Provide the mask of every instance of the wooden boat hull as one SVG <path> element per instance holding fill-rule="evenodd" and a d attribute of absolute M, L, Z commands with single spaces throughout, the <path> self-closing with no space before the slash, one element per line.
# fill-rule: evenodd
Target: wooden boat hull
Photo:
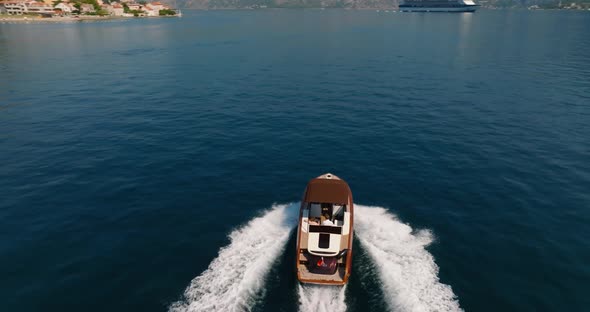
<path fill-rule="evenodd" d="M 325 285 L 343 285 L 347 283 L 352 269 L 353 215 L 354 207 L 351 190 L 345 181 L 331 174 L 325 174 L 310 181 L 303 195 L 300 209 L 297 235 L 296 258 L 296 270 L 298 280 L 302 283 Z"/>

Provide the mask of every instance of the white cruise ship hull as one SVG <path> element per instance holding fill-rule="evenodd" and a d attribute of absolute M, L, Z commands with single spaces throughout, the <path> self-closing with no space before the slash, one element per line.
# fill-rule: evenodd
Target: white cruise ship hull
<path fill-rule="evenodd" d="M 399 9 L 402 12 L 475 12 L 478 6 L 479 5 L 466 5 L 468 6 L 454 7 L 404 7 L 400 6 Z"/>

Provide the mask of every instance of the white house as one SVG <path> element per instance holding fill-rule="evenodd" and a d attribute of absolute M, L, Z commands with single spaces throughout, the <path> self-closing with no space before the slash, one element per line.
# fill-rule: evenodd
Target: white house
<path fill-rule="evenodd" d="M 93 5 L 91 4 L 81 4 L 81 13 L 92 13 L 96 12 Z"/>
<path fill-rule="evenodd" d="M 72 14 L 70 13 L 76 8 L 66 3 L 61 2 L 53 8 L 60 10 L 66 15 Z"/>
<path fill-rule="evenodd" d="M 114 3 L 114 4 L 106 6 L 107 7 L 103 6 L 103 9 L 106 9 L 112 17 L 113 16 L 123 16 L 124 12 L 124 9 L 122 5 L 118 3 Z"/>
<path fill-rule="evenodd" d="M 27 9 L 29 14 L 48 14 L 52 15 L 55 13 L 52 5 L 47 4 L 42 2 L 36 2 L 32 1 L 32 2 L 27 3 Z"/>
<path fill-rule="evenodd" d="M 154 8 L 148 4 L 143 8 L 144 12 L 146 12 L 147 16 L 159 16 L 159 10 L 158 10 Z"/>
<path fill-rule="evenodd" d="M 115 16 L 123 16 L 124 12 L 124 8 L 121 4 L 117 3 L 116 3 L 112 5 L 112 10 L 111 14 Z"/>
<path fill-rule="evenodd" d="M 160 2 L 153 2 L 148 4 L 148 6 L 149 6 L 155 10 L 157 10 L 159 12 L 161 10 L 167 9 L 169 8 Z"/>
<path fill-rule="evenodd" d="M 3 3 L 4 7 L 5 8 L 7 13 L 11 15 L 20 15 L 28 13 L 28 8 L 25 2 L 23 1 L 7 1 Z"/>
<path fill-rule="evenodd" d="M 143 6 L 141 4 L 137 3 L 128 3 L 127 5 L 130 11 L 131 10 L 135 10 L 139 11 L 143 10 Z"/>

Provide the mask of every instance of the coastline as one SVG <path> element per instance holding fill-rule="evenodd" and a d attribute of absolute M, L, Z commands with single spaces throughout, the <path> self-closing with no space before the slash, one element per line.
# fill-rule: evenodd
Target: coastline
<path fill-rule="evenodd" d="M 46 22 L 50 23 L 69 22 L 92 21 L 112 20 L 119 19 L 127 19 L 128 17 L 102 16 L 98 16 L 84 15 L 77 17 L 70 16 L 58 17 L 45 18 L 38 16 L 27 16 L 19 15 L 21 16 L 6 15 L 2 14 L 4 15 L 0 15 L 0 23 L 6 22 L 27 23 L 41 23 Z"/>
<path fill-rule="evenodd" d="M 57 17 L 45 18 L 38 16 L 20 16 L 6 15 L 2 14 L 0 17 L 0 24 L 5 23 L 72 23 L 76 22 L 97 21 L 121 20 L 140 19 L 148 18 L 150 19 L 155 18 L 159 18 L 170 17 L 168 16 L 161 16 L 139 17 L 111 16 L 102 16 L 82 15 L 78 17 L 69 16 Z"/>
<path fill-rule="evenodd" d="M 89 15 L 67 16 L 63 16 L 43 17 L 35 15 L 14 15 L 0 14 L 0 24 L 23 23 L 27 24 L 40 23 L 69 23 L 95 21 L 109 21 L 120 20 L 143 19 L 162 18 L 181 17 L 176 15 L 170 16 L 115 16 L 109 15 L 105 16 Z M 352 8 L 324 8 L 320 7 L 316 8 L 304 8 L 282 7 L 250 8 L 232 8 L 229 7 L 225 8 L 191 9 L 187 10 L 206 11 L 241 10 L 245 11 L 256 10 L 273 10 L 306 9 L 316 9 L 320 10 L 329 9 L 360 10 L 387 10 L 382 8 L 372 8 L 368 7 Z M 482 6 L 481 9 L 494 10 L 516 10 L 539 11 L 566 11 L 564 10 L 575 12 L 586 11 L 590 11 L 590 9 L 577 9 L 555 8 L 509 8 Z M 390 12 L 398 11 L 397 8 L 389 8 Z"/>

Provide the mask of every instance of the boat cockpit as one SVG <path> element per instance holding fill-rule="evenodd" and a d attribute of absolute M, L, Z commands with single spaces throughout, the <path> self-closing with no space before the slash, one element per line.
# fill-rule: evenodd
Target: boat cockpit
<path fill-rule="evenodd" d="M 308 221 L 310 225 L 333 226 L 338 226 L 340 227 L 344 225 L 344 218 L 346 209 L 346 205 L 341 205 L 329 203 L 309 203 L 307 209 L 304 210 L 304 218 L 307 211 Z"/>
<path fill-rule="evenodd" d="M 335 256 L 341 251 L 342 243 L 341 239 L 343 235 L 348 235 L 350 232 L 350 215 L 346 205 L 329 203 L 319 203 L 313 202 L 308 204 L 303 210 L 301 228 L 302 232 L 307 234 L 305 237 L 306 241 L 304 245 L 307 246 L 307 252 L 313 255 L 322 256 Z"/>

